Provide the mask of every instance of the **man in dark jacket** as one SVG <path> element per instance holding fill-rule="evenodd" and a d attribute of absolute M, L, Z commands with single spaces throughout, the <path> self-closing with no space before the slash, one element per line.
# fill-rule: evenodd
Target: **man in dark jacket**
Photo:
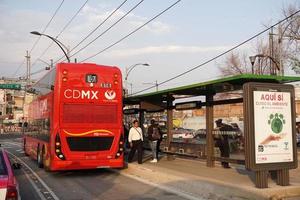
<path fill-rule="evenodd" d="M 158 151 L 157 144 L 161 136 L 159 128 L 157 124 L 156 124 L 154 119 L 151 119 L 150 123 L 152 124 L 148 127 L 148 138 L 150 146 L 151 147 L 153 160 L 149 162 L 153 163 L 157 163 L 158 155 Z"/>
<path fill-rule="evenodd" d="M 233 130 L 232 126 L 228 125 L 229 124 L 222 123 L 222 119 L 219 119 L 215 121 L 217 127 L 220 132 L 220 138 L 218 142 L 217 143 L 221 153 L 221 157 L 228 158 L 229 158 L 230 154 L 230 150 L 228 138 L 228 134 L 227 131 L 233 131 Z M 221 162 L 222 166 L 225 168 L 230 168 L 229 163 L 227 162 Z"/>

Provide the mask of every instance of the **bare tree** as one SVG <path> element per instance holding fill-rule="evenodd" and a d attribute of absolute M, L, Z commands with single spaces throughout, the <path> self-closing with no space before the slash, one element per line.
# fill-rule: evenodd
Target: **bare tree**
<path fill-rule="evenodd" d="M 249 65 L 253 68 L 253 74 L 276 74 L 281 73 L 283 76 L 285 67 L 291 67 L 296 73 L 300 73 L 300 44 L 299 46 L 300 38 L 300 14 L 298 13 L 284 22 L 278 26 L 271 29 L 269 35 L 269 40 L 262 39 L 258 39 L 254 49 L 254 54 L 257 58 L 253 66 L 249 63 L 249 56 L 244 52 L 241 56 L 239 53 L 233 52 L 225 58 L 225 64 L 219 68 L 222 74 L 226 76 L 236 74 L 240 74 L 252 72 L 252 68 L 251 71 Z M 294 4 L 282 9 L 283 17 L 287 17 L 299 10 L 300 10 L 300 4 Z"/>
<path fill-rule="evenodd" d="M 283 43 L 285 48 L 286 54 L 282 56 L 282 59 L 287 62 L 285 63 L 289 66 L 297 73 L 299 73 L 300 71 L 300 48 L 299 44 L 300 38 L 300 15 L 298 12 L 297 14 L 290 18 L 282 25 L 281 24 L 281 29 L 279 33 L 279 39 L 278 37 L 279 42 Z M 300 10 L 300 4 L 293 4 L 288 6 L 282 10 L 284 16 L 286 17 Z"/>
<path fill-rule="evenodd" d="M 270 60 L 268 56 L 269 54 L 270 49 L 268 44 L 261 39 L 256 41 L 258 42 L 255 45 L 254 53 L 257 57 L 255 62 L 253 66 L 250 64 L 249 59 L 249 55 L 245 52 L 241 54 L 237 52 L 232 52 L 225 58 L 225 62 L 226 63 L 221 66 L 219 66 L 219 69 L 224 76 L 241 74 L 250 73 L 259 74 L 263 75 L 264 74 L 269 74 L 271 73 L 270 64 Z M 273 62 L 276 60 L 272 61 Z"/>
<path fill-rule="evenodd" d="M 281 34 L 283 37 L 287 37 L 292 41 L 299 40 L 300 38 L 300 14 L 298 13 L 292 17 L 288 19 L 283 27 L 283 33 Z M 286 8 L 282 9 L 284 10 L 282 11 L 284 16 L 287 17 L 300 10 L 300 4 L 296 5 L 296 4 L 294 5 L 290 5 Z"/>
<path fill-rule="evenodd" d="M 254 64 L 254 74 L 258 74 L 262 75 L 267 74 L 272 74 L 272 69 L 273 63 L 271 62 L 276 62 L 274 58 L 274 60 L 270 60 L 270 45 L 262 39 L 258 39 L 255 48 L 255 55 L 257 56 L 257 60 Z M 274 52 L 273 53 L 274 55 Z"/>
<path fill-rule="evenodd" d="M 225 66 L 219 66 L 219 69 L 223 75 L 227 76 L 230 75 L 234 75 L 247 73 L 247 68 L 245 64 L 245 54 L 241 56 L 240 55 L 239 53 L 231 52 L 232 53 L 228 55 L 225 60 Z"/>

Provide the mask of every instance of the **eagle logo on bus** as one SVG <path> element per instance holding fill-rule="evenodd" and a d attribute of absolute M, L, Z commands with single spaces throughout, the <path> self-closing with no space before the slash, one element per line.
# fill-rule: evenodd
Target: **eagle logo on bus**
<path fill-rule="evenodd" d="M 105 98 L 109 100 L 112 100 L 116 98 L 116 92 L 112 90 L 107 90 L 104 95 L 105 95 Z"/>

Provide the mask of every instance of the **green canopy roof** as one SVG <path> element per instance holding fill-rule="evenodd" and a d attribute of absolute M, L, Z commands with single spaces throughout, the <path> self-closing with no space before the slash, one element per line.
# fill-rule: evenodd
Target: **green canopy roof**
<path fill-rule="evenodd" d="M 231 91 L 238 90 L 242 89 L 243 84 L 249 82 L 253 82 L 276 83 L 288 83 L 293 82 L 300 81 L 300 77 L 290 76 L 282 76 L 260 75 L 246 74 L 242 74 L 209 81 L 197 83 L 189 85 L 168 89 L 163 90 L 155 92 L 147 93 L 139 95 L 131 96 L 125 98 L 124 101 L 125 104 L 137 104 L 142 101 L 151 101 L 155 102 L 160 101 L 168 95 L 174 95 L 172 96 L 181 95 L 185 95 L 198 96 L 205 95 L 209 93 L 219 93 Z"/>

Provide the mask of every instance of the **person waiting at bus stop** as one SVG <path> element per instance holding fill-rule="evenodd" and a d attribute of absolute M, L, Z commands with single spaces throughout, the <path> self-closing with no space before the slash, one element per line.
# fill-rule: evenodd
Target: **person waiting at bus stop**
<path fill-rule="evenodd" d="M 139 126 L 139 124 L 138 120 L 134 120 L 133 123 L 133 127 L 129 130 L 128 141 L 130 145 L 131 149 L 129 154 L 128 157 L 128 162 L 131 163 L 133 158 L 136 151 L 137 149 L 138 153 L 138 164 L 142 164 L 143 148 L 143 134 L 142 130 Z"/>
<path fill-rule="evenodd" d="M 150 124 L 150 126 L 148 128 L 148 138 L 150 146 L 151 147 L 153 160 L 149 162 L 153 163 L 157 163 L 158 155 L 158 141 L 160 140 L 161 136 L 160 131 L 158 125 L 159 124 L 156 124 L 154 119 L 151 119 Z"/>
<path fill-rule="evenodd" d="M 219 119 L 215 121 L 217 128 L 220 132 L 220 138 L 217 139 L 217 145 L 219 148 L 221 153 L 221 157 L 228 158 L 229 158 L 230 154 L 230 150 L 228 138 L 228 134 L 227 131 L 233 131 L 233 129 L 230 125 L 223 123 L 222 124 L 222 119 Z M 225 168 L 230 168 L 229 163 L 227 162 L 222 161 L 221 163 L 224 169 Z"/>

